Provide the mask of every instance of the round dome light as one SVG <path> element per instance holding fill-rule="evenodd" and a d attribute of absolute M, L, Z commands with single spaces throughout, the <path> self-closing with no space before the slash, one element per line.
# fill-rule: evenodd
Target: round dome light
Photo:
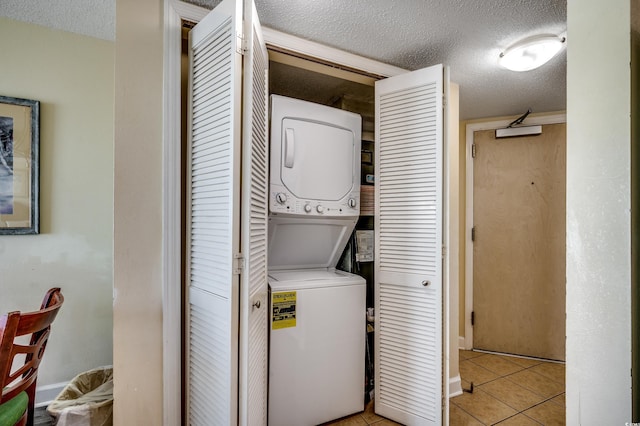
<path fill-rule="evenodd" d="M 539 67 L 547 62 L 557 54 L 562 48 L 565 38 L 551 35 L 545 35 L 541 36 L 537 36 L 525 39 L 511 46 L 504 51 L 500 53 L 498 61 L 501 66 L 513 71 L 528 71 Z"/>

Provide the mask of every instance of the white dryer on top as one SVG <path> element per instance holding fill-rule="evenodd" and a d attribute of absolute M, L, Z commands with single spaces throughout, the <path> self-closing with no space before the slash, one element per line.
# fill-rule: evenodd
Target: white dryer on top
<path fill-rule="evenodd" d="M 355 217 L 359 216 L 360 180 L 361 122 L 360 115 L 335 108 L 296 99 L 275 95 L 271 95 L 271 118 L 270 195 L 269 206 L 271 215 L 291 215 L 307 217 Z"/>
<path fill-rule="evenodd" d="M 270 173 L 269 196 L 269 270 L 311 268 L 335 268 L 359 216 L 360 182 L 361 115 L 322 105 L 272 94 L 271 99 Z"/>

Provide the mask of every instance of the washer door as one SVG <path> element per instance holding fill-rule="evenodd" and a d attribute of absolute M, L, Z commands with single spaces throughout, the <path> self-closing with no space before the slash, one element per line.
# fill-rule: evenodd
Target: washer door
<path fill-rule="evenodd" d="M 321 268 L 331 268 L 335 267 L 347 243 L 356 222 L 356 218 L 335 219 L 313 218 L 294 218 L 285 216 L 269 216 L 268 231 L 268 265 L 270 270 Z"/>

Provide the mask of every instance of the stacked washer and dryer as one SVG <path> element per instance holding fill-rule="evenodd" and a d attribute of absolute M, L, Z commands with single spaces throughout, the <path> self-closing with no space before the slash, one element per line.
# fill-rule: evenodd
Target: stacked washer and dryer
<path fill-rule="evenodd" d="M 364 407 L 364 387 L 366 283 L 362 277 L 334 269 L 359 218 L 360 179 L 361 116 L 353 113 L 305 101 L 271 95 L 271 138 L 269 200 L 269 237 L 268 260 L 270 293 L 269 422 L 271 426 L 294 426 L 315 425 L 361 411 Z"/>

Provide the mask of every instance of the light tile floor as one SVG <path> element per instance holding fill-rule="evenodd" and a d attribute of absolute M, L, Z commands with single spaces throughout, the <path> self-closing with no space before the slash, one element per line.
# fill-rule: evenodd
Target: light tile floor
<path fill-rule="evenodd" d="M 565 425 L 565 364 L 515 357 L 460 350 L 460 372 L 463 389 L 470 389 L 470 382 L 474 383 L 473 393 L 465 392 L 461 395 L 450 399 L 450 426 L 478 426 L 487 425 L 514 426 L 544 426 Z M 363 412 L 322 425 L 323 426 L 400 426 L 400 424 L 375 414 L 374 409 L 374 401 L 370 401 Z M 53 425 L 53 421 L 44 408 L 38 408 L 36 412 L 35 425 Z"/>
<path fill-rule="evenodd" d="M 515 426 L 546 426 L 565 425 L 565 364 L 540 360 L 460 350 L 460 372 L 463 389 L 469 389 L 472 381 L 474 385 L 473 393 L 466 392 L 450 399 L 450 426 L 481 426 L 486 425 Z M 322 426 L 363 426 L 367 425 L 386 426 L 399 424 L 375 414 L 373 400 L 367 406 L 364 412 L 328 423 Z"/>
<path fill-rule="evenodd" d="M 374 401 L 370 401 L 365 407 L 365 411 L 345 418 L 323 424 L 322 426 L 365 426 L 369 425 L 382 426 L 403 426 L 399 424 L 374 413 Z"/>
<path fill-rule="evenodd" d="M 524 358 L 460 350 L 460 372 L 463 389 L 470 389 L 470 382 L 474 383 L 473 393 L 465 392 L 461 395 L 450 399 L 450 426 L 467 425 L 521 425 L 526 426 L 531 425 L 540 426 L 565 425 L 565 364 Z"/>

